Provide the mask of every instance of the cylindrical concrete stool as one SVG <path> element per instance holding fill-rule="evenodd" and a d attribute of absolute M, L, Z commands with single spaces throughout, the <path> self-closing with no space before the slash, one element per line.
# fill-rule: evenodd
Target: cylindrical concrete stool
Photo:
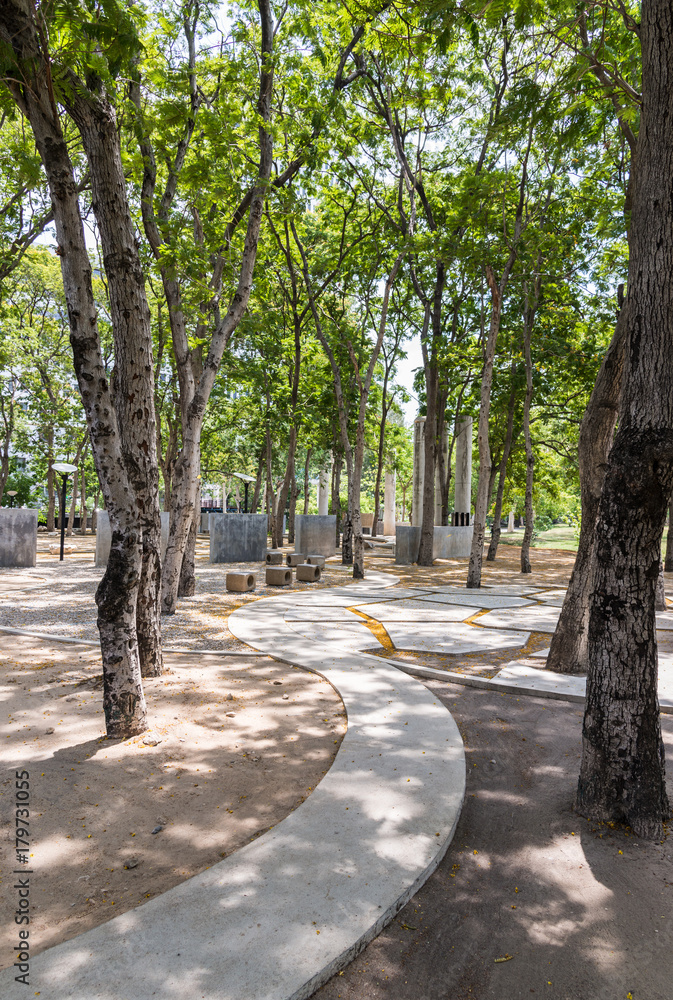
<path fill-rule="evenodd" d="M 266 561 L 267 565 L 282 565 L 283 561 L 283 555 L 281 551 L 277 550 L 268 550 L 266 556 Z"/>
<path fill-rule="evenodd" d="M 294 567 L 305 562 L 305 555 L 298 553 L 289 553 L 286 557 L 286 562 L 289 567 Z"/>
<path fill-rule="evenodd" d="M 272 566 L 266 567 L 266 584 L 272 586 L 289 586 L 292 580 L 292 571 L 288 568 Z"/>
<path fill-rule="evenodd" d="M 306 563 L 304 564 L 299 564 L 296 569 L 296 577 L 298 581 L 305 582 L 318 582 L 321 577 L 321 569 L 319 566 Z"/>
<path fill-rule="evenodd" d="M 325 564 L 325 557 L 320 555 L 307 555 L 305 560 L 306 564 L 307 564 L 324 568 Z"/>
<path fill-rule="evenodd" d="M 242 572 L 230 572 L 226 574 L 226 590 L 229 592 L 248 592 L 255 590 L 255 578 L 254 574 Z"/>

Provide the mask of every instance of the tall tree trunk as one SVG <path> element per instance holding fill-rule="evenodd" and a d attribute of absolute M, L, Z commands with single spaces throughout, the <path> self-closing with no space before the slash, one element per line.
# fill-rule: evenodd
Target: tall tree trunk
<path fill-rule="evenodd" d="M 528 282 L 524 282 L 525 309 L 524 314 L 524 355 L 526 374 L 526 392 L 524 404 L 523 424 L 526 454 L 525 528 L 521 551 L 521 574 L 531 574 L 530 549 L 534 526 L 534 512 L 532 499 L 535 463 L 530 430 L 530 413 L 533 395 L 533 379 L 531 346 L 532 334 L 541 288 L 541 279 L 540 274 L 541 258 L 538 254 L 537 269 L 532 291 L 528 286 Z"/>
<path fill-rule="evenodd" d="M 312 451 L 308 446 L 304 466 L 304 489 L 303 510 L 303 514 L 307 515 L 309 511 L 310 490 L 309 475 L 310 458 Z"/>
<path fill-rule="evenodd" d="M 299 490 L 296 478 L 293 472 L 293 476 L 290 489 L 290 502 L 288 520 L 288 545 L 294 545 L 295 539 L 295 526 L 296 506 Z"/>
<path fill-rule="evenodd" d="M 503 298 L 518 251 L 518 246 L 524 226 L 524 212 L 527 177 L 527 167 L 533 136 L 533 120 L 531 120 L 526 151 L 523 160 L 513 235 L 510 245 L 510 253 L 498 283 L 490 265 L 486 264 L 486 275 L 492 298 L 491 317 L 488 336 L 484 352 L 484 365 L 482 376 L 478 435 L 479 457 L 479 478 L 474 518 L 474 529 L 466 585 L 469 589 L 480 587 L 487 510 L 490 500 L 490 479 L 491 464 L 489 434 L 489 421 L 494 359 L 500 325 Z"/>
<path fill-rule="evenodd" d="M 22 0 L 8 0 L 0 9 L 0 33 L 7 53 L 13 50 L 17 61 L 6 82 L 16 102 L 30 122 L 49 185 L 65 295 L 68 310 L 74 365 L 90 432 L 94 460 L 110 514 L 112 536 L 109 563 L 96 595 L 103 667 L 105 721 L 108 736 L 126 738 L 146 729 L 146 715 L 136 634 L 136 611 L 142 556 L 136 486 L 145 489 L 145 478 L 135 463 L 142 460 L 130 444 L 134 429 L 142 423 L 150 430 L 147 455 L 153 456 L 153 398 L 144 391 L 153 379 L 144 377 L 151 355 L 151 335 L 140 320 L 144 296 L 133 230 L 128 212 L 114 113 L 104 99 L 86 115 L 95 120 L 93 137 L 85 126 L 81 128 L 89 161 L 93 198 L 102 238 L 105 263 L 108 272 L 116 366 L 115 392 L 113 397 L 102 361 L 89 258 L 80 213 L 75 175 L 52 95 L 50 56 L 44 49 L 31 7 Z M 121 301 L 119 284 L 111 278 L 123 268 L 128 271 L 128 299 Z M 78 101 L 84 101 L 88 89 L 78 80 L 70 88 Z M 110 199 L 113 189 L 116 211 L 111 211 Z M 129 234 L 132 246 L 125 245 L 124 236 Z M 130 426 L 122 436 L 125 421 Z"/>
<path fill-rule="evenodd" d="M 442 298 L 445 282 L 445 270 L 443 262 L 437 262 L 435 281 L 431 306 L 431 330 L 430 351 L 423 345 L 426 388 L 426 414 L 424 444 L 424 477 L 422 521 L 418 565 L 423 566 L 431 566 L 433 562 L 434 548 L 434 523 L 435 473 L 438 443 L 437 439 L 439 382 L 438 363 L 439 347 L 441 339 L 441 320 Z"/>
<path fill-rule="evenodd" d="M 262 448 L 259 454 L 255 482 L 251 507 L 251 513 L 256 513 L 260 502 L 261 489 L 262 483 L 264 464 L 265 448 Z M 223 510 L 227 511 L 224 505 L 224 495 L 223 497 Z"/>
<path fill-rule="evenodd" d="M 673 487 L 673 396 L 670 385 L 673 357 L 673 202 L 661 192 L 670 191 L 673 175 L 673 8 L 668 0 L 643 0 L 640 30 L 643 67 L 643 97 L 634 173 L 627 303 L 627 336 L 619 423 L 610 455 L 597 520 L 589 636 L 589 664 L 576 809 L 595 820 L 629 823 L 636 836 L 660 841 L 664 835 L 663 822 L 671 816 L 665 781 L 665 762 L 657 688 L 658 672 L 654 606 L 664 524 Z"/>
<path fill-rule="evenodd" d="M 71 537 L 73 533 L 74 520 L 76 512 L 76 507 L 79 484 L 79 470 L 76 470 L 73 475 L 71 490 L 71 496 L 70 507 L 67 521 L 66 532 L 67 537 Z"/>
<path fill-rule="evenodd" d="M 624 307 L 620 312 L 614 335 L 601 365 L 596 382 L 580 426 L 578 453 L 581 493 L 581 522 L 577 554 L 557 626 L 552 638 L 546 668 L 557 672 L 573 674 L 585 674 L 588 668 L 588 638 L 593 550 L 598 512 L 618 411 L 623 372 L 626 329 L 626 315 Z"/>
<path fill-rule="evenodd" d="M 139 535 L 141 567 L 135 578 L 136 622 L 142 676 L 157 676 L 162 672 L 161 631 L 159 600 L 161 578 L 159 484 L 154 403 L 154 381 L 151 322 L 135 231 L 126 196 L 125 180 L 115 113 L 105 94 L 84 98 L 74 86 L 71 112 L 78 125 L 89 165 L 92 182 L 92 201 L 98 224 L 109 291 L 112 320 L 118 348 L 116 352 L 115 404 L 119 417 L 121 443 L 135 502 L 131 523 Z M 121 521 L 114 507 L 108 507 L 113 536 L 117 522 L 121 531 Z"/>
<path fill-rule="evenodd" d="M 87 535 L 87 519 L 88 515 L 86 489 L 86 479 L 84 459 L 82 461 L 80 475 L 80 529 L 79 533 L 82 535 Z"/>
<path fill-rule="evenodd" d="M 489 422 L 494 359 L 500 323 L 503 293 L 507 275 L 498 284 L 491 268 L 487 265 L 487 275 L 492 297 L 492 305 L 489 332 L 484 351 L 484 364 L 482 373 L 480 407 L 478 426 L 479 472 L 477 496 L 473 524 L 473 535 L 466 586 L 470 588 L 479 588 L 481 584 L 481 573 L 487 511 L 490 498 L 490 484 L 491 460 L 489 437 Z"/>
<path fill-rule="evenodd" d="M 376 536 L 380 509 L 380 502 L 381 482 L 383 471 L 383 466 L 386 422 L 388 409 L 387 400 L 388 370 L 387 365 L 386 367 L 382 389 L 382 404 L 381 419 L 379 429 L 377 456 L 377 467 L 374 491 L 374 509 L 372 530 L 371 532 L 372 536 Z"/>
<path fill-rule="evenodd" d="M 194 507 L 194 513 L 191 523 L 188 537 L 183 556 L 178 593 L 178 597 L 187 597 L 194 596 L 196 590 L 195 581 L 195 574 L 196 544 L 200 525 L 201 511 L 201 480 L 199 476 L 197 483 L 196 495 Z"/>
<path fill-rule="evenodd" d="M 342 512 L 340 490 L 341 477 L 343 465 L 343 456 L 340 448 L 335 447 L 333 451 L 334 457 L 332 487 L 331 511 L 336 517 L 336 524 L 335 529 L 336 533 L 335 542 L 337 550 L 340 546 L 341 542 Z"/>
<path fill-rule="evenodd" d="M 47 490 L 48 502 L 46 522 L 46 527 L 48 532 L 53 532 L 55 529 L 55 513 L 56 497 L 54 479 L 54 473 L 51 467 L 54 457 L 53 444 L 54 446 L 54 434 L 53 425 L 49 425 L 47 432 L 47 459 L 48 463 L 47 478 Z"/>
<path fill-rule="evenodd" d="M 498 472 L 498 484 L 491 537 L 486 561 L 495 561 L 501 533 L 502 508 L 507 468 L 513 439 L 514 417 L 516 398 L 516 390 L 513 384 L 508 404 L 508 414 L 506 432 L 501 459 Z"/>
<path fill-rule="evenodd" d="M 277 541 L 275 499 L 272 478 L 272 446 L 269 422 L 267 420 L 266 433 L 266 502 L 267 512 L 269 519 L 269 534 L 271 535 L 272 547 L 277 547 Z"/>

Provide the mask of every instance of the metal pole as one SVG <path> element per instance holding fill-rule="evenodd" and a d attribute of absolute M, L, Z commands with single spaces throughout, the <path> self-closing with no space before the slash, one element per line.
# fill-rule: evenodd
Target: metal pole
<path fill-rule="evenodd" d="M 67 473 L 62 475 L 62 491 L 61 518 L 60 557 L 60 561 L 63 561 L 64 557 L 65 520 L 66 491 Z"/>
<path fill-rule="evenodd" d="M 244 512 L 247 513 L 248 511 L 248 497 L 249 483 L 245 481 L 244 488 L 244 498 L 245 496 L 244 505 Z"/>

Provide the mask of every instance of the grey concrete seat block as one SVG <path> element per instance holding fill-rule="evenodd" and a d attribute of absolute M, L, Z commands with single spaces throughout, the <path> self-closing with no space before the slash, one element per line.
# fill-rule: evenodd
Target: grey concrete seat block
<path fill-rule="evenodd" d="M 326 560 L 324 556 L 319 555 L 315 554 L 310 554 L 305 557 L 305 563 L 309 565 L 318 566 L 316 567 L 324 568 Z"/>
<path fill-rule="evenodd" d="M 255 590 L 255 577 L 253 573 L 237 572 L 230 572 L 226 574 L 226 588 L 228 592 L 248 592 Z"/>
<path fill-rule="evenodd" d="M 38 511 L 34 509 L 8 508 L 0 508 L 0 567 L 32 567 L 36 565 Z"/>
<path fill-rule="evenodd" d="M 317 565 L 305 563 L 306 564 L 299 564 L 296 569 L 296 580 L 303 582 L 318 582 L 321 577 L 321 568 Z"/>
<path fill-rule="evenodd" d="M 278 550 L 269 550 L 266 554 L 266 561 L 267 565 L 283 565 L 283 555 L 282 551 Z"/>
<path fill-rule="evenodd" d="M 286 564 L 291 567 L 295 567 L 302 563 L 306 562 L 306 556 L 301 553 L 294 552 L 287 554 L 286 560 Z"/>
<path fill-rule="evenodd" d="M 292 579 L 292 572 L 289 568 L 273 566 L 267 566 L 266 571 L 266 584 L 270 586 L 290 586 Z"/>

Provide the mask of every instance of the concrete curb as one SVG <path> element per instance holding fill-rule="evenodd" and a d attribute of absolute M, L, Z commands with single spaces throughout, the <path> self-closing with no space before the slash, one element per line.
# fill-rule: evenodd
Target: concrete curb
<path fill-rule="evenodd" d="M 511 678 L 501 677 L 487 678 L 416 665 L 386 657 L 385 662 L 392 663 L 399 669 L 411 675 L 503 693 L 528 696 L 584 704 L 586 680 L 583 676 L 564 675 L 549 671 L 540 672 L 540 677 L 536 678 L 530 673 L 526 674 L 529 681 L 533 677 L 532 683 L 526 683 L 526 678 Z M 673 714 L 673 699 L 661 693 L 659 697 L 661 714 Z M 548 684 L 555 684 L 552 689 Z"/>
<path fill-rule="evenodd" d="M 55 635 L 51 633 L 45 633 L 10 627 L 0 626 L 0 632 L 7 634 L 21 635 L 44 640 L 69 644 L 99 647 L 100 643 L 96 640 L 77 639 Z M 221 655 L 225 656 L 249 658 L 259 654 L 237 651 L 232 651 L 217 649 L 192 649 L 185 647 L 168 647 L 162 646 L 163 653 L 199 655 Z"/>

